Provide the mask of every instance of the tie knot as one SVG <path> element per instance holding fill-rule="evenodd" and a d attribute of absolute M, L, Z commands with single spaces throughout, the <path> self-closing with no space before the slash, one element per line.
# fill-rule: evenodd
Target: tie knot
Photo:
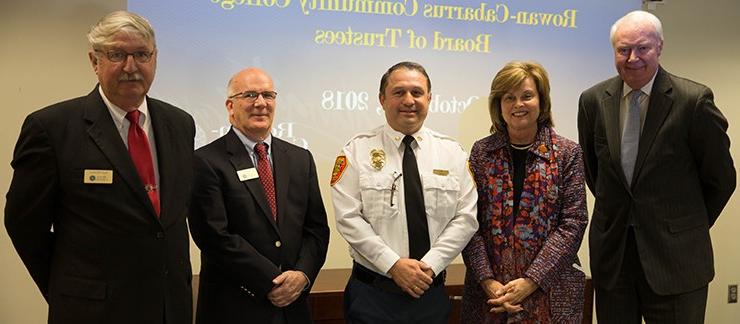
<path fill-rule="evenodd" d="M 131 124 L 138 124 L 139 119 L 140 115 L 140 111 L 138 110 L 133 110 L 135 111 L 128 112 L 125 117 Z"/>
<path fill-rule="evenodd" d="M 407 135 L 403 138 L 402 142 L 408 147 L 410 147 L 411 143 L 413 143 L 415 140 L 413 136 Z"/>
<path fill-rule="evenodd" d="M 257 153 L 259 157 L 266 157 L 267 155 L 267 144 L 263 142 L 261 143 L 256 143 L 254 149 L 256 153 Z"/>
<path fill-rule="evenodd" d="M 639 89 L 635 89 L 631 91 L 630 96 L 630 100 L 634 103 L 638 103 L 639 101 L 640 96 L 642 95 L 642 91 Z"/>

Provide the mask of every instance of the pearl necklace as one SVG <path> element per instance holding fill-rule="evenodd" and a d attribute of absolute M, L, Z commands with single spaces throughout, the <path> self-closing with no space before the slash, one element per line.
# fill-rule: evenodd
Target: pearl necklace
<path fill-rule="evenodd" d="M 510 143 L 510 145 L 513 149 L 520 150 L 527 150 L 533 146 L 534 142 L 529 144 L 523 145 L 515 145 L 517 144 Z"/>

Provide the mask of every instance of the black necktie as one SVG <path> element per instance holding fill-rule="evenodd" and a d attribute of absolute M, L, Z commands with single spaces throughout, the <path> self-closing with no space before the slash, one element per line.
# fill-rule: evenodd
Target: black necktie
<path fill-rule="evenodd" d="M 426 254 L 430 246 L 428 228 L 426 216 L 423 192 L 416 159 L 411 144 L 415 141 L 412 136 L 406 135 L 403 140 L 405 146 L 402 165 L 405 204 L 409 241 L 409 257 L 413 259 L 419 260 Z"/>

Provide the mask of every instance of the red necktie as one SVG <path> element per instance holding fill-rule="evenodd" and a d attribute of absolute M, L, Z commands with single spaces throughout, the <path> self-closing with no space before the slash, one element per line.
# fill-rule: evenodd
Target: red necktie
<path fill-rule="evenodd" d="M 157 186 L 154 171 L 153 162 L 147 135 L 139 125 L 139 121 L 140 111 L 136 110 L 127 113 L 126 118 L 130 123 L 128 134 L 128 147 L 129 153 L 147 193 L 158 217 L 160 213 L 160 205 L 157 190 Z"/>
<path fill-rule="evenodd" d="M 257 169 L 260 181 L 263 187 L 266 197 L 271 209 L 273 219 L 275 219 L 277 213 L 276 208 L 276 201 L 274 184 L 271 165 L 267 157 L 267 143 L 257 143 L 254 148 L 254 149 L 258 156 L 257 163 Z"/>

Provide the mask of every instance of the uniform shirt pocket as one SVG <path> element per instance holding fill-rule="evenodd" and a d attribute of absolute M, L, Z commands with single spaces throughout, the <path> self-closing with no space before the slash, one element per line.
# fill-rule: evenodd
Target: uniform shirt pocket
<path fill-rule="evenodd" d="M 427 215 L 435 220 L 445 224 L 456 214 L 457 196 L 460 189 L 460 184 L 456 177 L 447 175 L 443 176 L 434 174 L 425 174 L 421 176 L 424 189 L 424 201 Z"/>
<path fill-rule="evenodd" d="M 362 200 L 362 213 L 369 221 L 376 220 L 390 219 L 398 215 L 398 195 L 399 197 L 398 183 L 395 183 L 396 188 L 394 190 L 394 177 L 390 174 L 364 174 L 360 176 L 359 182 Z"/>

